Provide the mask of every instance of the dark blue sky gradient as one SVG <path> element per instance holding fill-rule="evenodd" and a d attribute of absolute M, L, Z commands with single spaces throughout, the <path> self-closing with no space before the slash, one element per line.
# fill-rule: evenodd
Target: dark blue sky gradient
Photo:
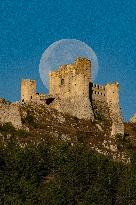
<path fill-rule="evenodd" d="M 20 80 L 23 78 L 31 78 L 37 80 L 38 91 L 46 92 L 46 91 L 39 77 L 39 62 L 42 54 L 47 47 L 55 41 L 66 38 L 72 38 L 81 40 L 91 46 L 96 53 L 99 61 L 100 69 L 96 81 L 98 83 L 103 83 L 117 81 L 120 83 L 121 105 L 125 119 L 128 120 L 133 113 L 136 112 L 136 0 L 89 0 L 38 0 L 5 0 L 0 2 L 0 96 L 13 101 L 20 99 Z"/>

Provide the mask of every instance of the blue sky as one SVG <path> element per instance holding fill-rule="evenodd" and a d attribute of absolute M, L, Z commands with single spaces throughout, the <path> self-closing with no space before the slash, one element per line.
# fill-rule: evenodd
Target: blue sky
<path fill-rule="evenodd" d="M 23 78 L 31 78 L 37 80 L 38 91 L 44 92 L 46 91 L 40 79 L 39 72 L 39 62 L 42 54 L 47 47 L 55 41 L 61 39 L 72 38 L 80 40 L 91 46 L 96 53 L 99 61 L 100 69 L 96 81 L 98 83 L 105 83 L 114 81 L 118 81 L 120 84 L 120 94 L 122 110 L 125 120 L 128 120 L 132 114 L 136 112 L 136 11 L 136 0 L 86 0 L 34 0 L 1 0 L 0 5 L 0 96 L 13 101 L 20 99 L 20 80 Z"/>

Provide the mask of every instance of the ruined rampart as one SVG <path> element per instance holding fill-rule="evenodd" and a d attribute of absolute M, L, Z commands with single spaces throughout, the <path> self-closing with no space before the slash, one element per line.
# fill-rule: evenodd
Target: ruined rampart
<path fill-rule="evenodd" d="M 4 124 L 3 123 L 11 122 L 15 128 L 19 129 L 22 128 L 22 124 L 20 112 L 20 106 L 17 104 L 11 103 L 13 104 L 4 104 L 4 103 L 2 104 L 1 102 L 0 107 L 0 123 Z"/>

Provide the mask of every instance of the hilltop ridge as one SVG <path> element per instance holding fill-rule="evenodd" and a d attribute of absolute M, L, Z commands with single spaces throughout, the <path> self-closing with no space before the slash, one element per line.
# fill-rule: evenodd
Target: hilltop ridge
<path fill-rule="evenodd" d="M 106 119 L 102 116 L 98 116 L 98 118 L 93 121 L 89 120 L 82 119 L 78 119 L 77 117 L 72 116 L 60 112 L 50 106 L 33 102 L 23 103 L 11 104 L 12 112 L 10 116 L 7 116 L 11 110 L 9 109 L 9 105 L 3 105 L 8 107 L 7 112 L 3 110 L 3 111 L 7 117 L 7 122 L 11 117 L 11 122 L 16 128 L 18 133 L 22 132 L 22 136 L 17 134 L 17 139 L 21 147 L 26 146 L 36 146 L 43 143 L 56 143 L 65 142 L 73 146 L 80 142 L 91 149 L 96 151 L 115 160 L 120 161 L 129 162 L 129 156 L 125 150 L 118 147 L 118 135 L 114 137 L 110 137 L 111 129 L 111 121 Z M 2 134 L 0 131 L 1 139 L 1 143 L 6 143 L 10 137 Z M 123 143 L 123 136 L 119 135 L 122 140 Z M 136 142 L 132 145 L 135 146 Z"/>

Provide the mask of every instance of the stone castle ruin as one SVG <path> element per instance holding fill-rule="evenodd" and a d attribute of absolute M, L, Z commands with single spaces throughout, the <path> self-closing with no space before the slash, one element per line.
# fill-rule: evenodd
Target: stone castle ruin
<path fill-rule="evenodd" d="M 120 107 L 119 102 L 119 85 L 117 82 L 113 83 L 109 83 L 105 85 L 98 85 L 92 83 L 92 68 L 91 63 L 88 59 L 84 58 L 77 58 L 73 64 L 64 65 L 60 66 L 57 70 L 49 73 L 49 94 L 47 95 L 40 93 L 36 93 L 36 81 L 32 80 L 22 80 L 21 85 L 21 102 L 30 102 L 32 101 L 41 103 L 45 103 L 51 107 L 56 109 L 61 112 L 74 116 L 80 119 L 94 120 L 95 119 L 110 119 L 112 123 L 111 135 L 119 134 L 124 134 L 124 126 Z"/>

